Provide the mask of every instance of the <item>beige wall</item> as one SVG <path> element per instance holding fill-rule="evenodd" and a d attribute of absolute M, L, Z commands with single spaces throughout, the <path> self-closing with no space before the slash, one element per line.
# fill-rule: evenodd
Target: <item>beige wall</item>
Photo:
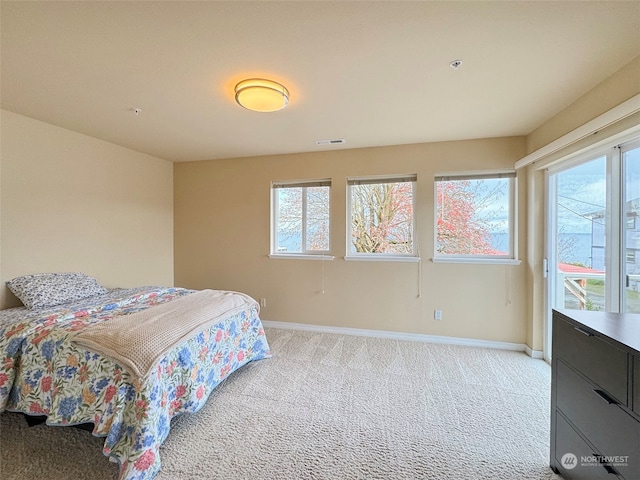
<path fill-rule="evenodd" d="M 525 155 L 524 137 L 514 137 L 323 152 L 182 163 L 174 164 L 175 256 L 175 279 L 177 285 L 194 288 L 218 288 L 244 291 L 255 297 L 268 299 L 261 318 L 276 321 L 451 336 L 520 343 L 526 340 L 526 298 L 524 266 L 505 265 L 435 264 L 430 261 L 433 254 L 433 180 L 435 172 L 512 168 L 515 161 Z M 422 259 L 422 296 L 418 298 L 419 264 L 390 262 L 357 262 L 344 260 L 346 245 L 346 176 L 417 173 L 418 238 Z M 332 178 L 331 208 L 333 261 L 268 259 L 270 227 L 270 181 Z M 526 184 L 520 181 L 520 213 L 524 216 Z M 526 254 L 525 230 L 521 223 L 519 251 Z M 433 320 L 434 308 L 443 309 L 443 321 Z"/>
<path fill-rule="evenodd" d="M 4 111 L 0 109 L 0 309 L 4 308 L 4 301 L 3 301 L 5 294 L 1 293 L 6 290 L 2 282 L 4 278 L 2 272 L 3 272 L 2 251 L 1 245 L 2 237 L 2 219 L 3 215 L 2 210 L 2 154 L 3 150 L 2 131 L 3 117 L 2 112 Z"/>
<path fill-rule="evenodd" d="M 527 136 L 527 153 L 530 153 L 550 143 L 558 138 L 588 122 L 594 118 L 624 102 L 640 92 L 640 55 L 632 61 L 568 107 L 538 127 Z"/>
<path fill-rule="evenodd" d="M 94 276 L 105 286 L 132 286 L 148 284 L 173 285 L 173 168 L 171 163 L 87 136 L 2 110 L 1 117 L 0 250 L 0 306 L 4 308 L 18 303 L 5 286 L 5 281 L 19 275 L 39 272 L 62 271 L 82 271 Z"/>

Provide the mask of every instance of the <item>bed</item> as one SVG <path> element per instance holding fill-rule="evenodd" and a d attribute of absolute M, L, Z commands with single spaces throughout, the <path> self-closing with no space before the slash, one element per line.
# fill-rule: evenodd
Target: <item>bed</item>
<path fill-rule="evenodd" d="M 50 300 L 48 294 L 20 297 L 25 306 L 0 311 L 0 411 L 21 412 L 27 415 L 46 417 L 46 424 L 63 426 L 93 424 L 92 435 L 105 437 L 103 453 L 118 463 L 120 480 L 150 480 L 160 471 L 159 448 L 169 433 L 171 418 L 182 413 L 198 411 L 205 403 L 213 389 L 233 372 L 249 362 L 270 357 L 269 347 L 259 316 L 259 306 L 251 298 L 237 292 L 197 291 L 182 288 L 150 287 L 106 290 L 95 283 L 97 288 L 80 288 L 79 298 L 67 292 Z M 215 318 L 210 318 L 200 327 L 182 335 L 181 340 L 164 350 L 150 363 L 151 368 L 138 371 L 131 365 L 106 353 L 108 349 L 93 348 L 93 343 L 81 340 L 90 332 L 125 321 L 130 324 L 142 315 L 152 318 L 152 314 L 206 294 L 213 297 L 222 295 L 234 301 L 234 309 L 218 308 Z M 61 274 L 54 284 L 69 284 L 68 274 Z"/>

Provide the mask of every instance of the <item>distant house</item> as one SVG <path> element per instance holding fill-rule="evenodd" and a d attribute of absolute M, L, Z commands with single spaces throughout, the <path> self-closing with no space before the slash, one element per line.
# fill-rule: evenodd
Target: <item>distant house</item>
<path fill-rule="evenodd" d="M 627 281 L 627 286 L 634 290 L 640 290 L 640 197 L 626 202 L 625 243 L 625 252 L 623 252 L 625 259 L 625 271 L 628 276 Z M 602 210 L 588 215 L 592 220 L 592 268 L 596 270 L 605 270 L 605 225 L 604 218 L 605 212 Z"/>

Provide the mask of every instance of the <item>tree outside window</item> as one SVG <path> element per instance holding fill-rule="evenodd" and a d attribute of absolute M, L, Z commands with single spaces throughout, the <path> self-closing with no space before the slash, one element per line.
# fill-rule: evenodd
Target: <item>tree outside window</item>
<path fill-rule="evenodd" d="M 272 187 L 272 254 L 324 254 L 330 251 L 330 218 L 330 180 L 325 180 L 289 183 L 285 182 L 273 182 Z"/>
<path fill-rule="evenodd" d="M 435 183 L 436 201 L 436 257 L 469 256 L 497 258 L 513 258 L 513 234 L 514 184 L 515 172 L 505 174 L 488 174 L 449 176 L 438 176 Z"/>
<path fill-rule="evenodd" d="M 416 175 L 401 177 L 348 179 L 350 209 L 348 251 L 349 255 L 415 256 L 414 207 L 414 191 L 416 180 Z"/>

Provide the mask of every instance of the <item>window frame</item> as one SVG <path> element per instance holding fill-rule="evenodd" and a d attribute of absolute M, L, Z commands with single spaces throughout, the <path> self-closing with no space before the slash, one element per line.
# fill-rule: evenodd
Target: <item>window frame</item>
<path fill-rule="evenodd" d="M 324 178 L 320 179 L 295 180 L 281 181 L 272 181 L 270 188 L 270 249 L 269 258 L 284 258 L 322 260 L 333 260 L 331 253 L 331 190 L 332 182 L 330 178 Z M 303 188 L 302 205 L 302 236 L 301 241 L 302 251 L 298 252 L 281 252 L 277 251 L 277 239 L 278 203 L 278 190 L 283 188 Z M 328 250 L 308 250 L 305 248 L 306 244 L 307 214 L 306 188 L 313 187 L 324 187 L 329 187 L 329 201 L 327 215 L 329 224 L 328 239 Z"/>
<path fill-rule="evenodd" d="M 347 177 L 346 182 L 346 247 L 344 259 L 348 261 L 385 261 L 408 262 L 419 262 L 419 248 L 417 236 L 417 174 L 393 174 L 391 175 L 383 175 Z M 352 196 L 351 187 L 355 185 L 370 184 L 395 183 L 401 183 L 404 182 L 411 182 L 412 204 L 412 252 L 404 254 L 402 253 L 365 253 L 352 251 L 352 237 L 353 233 L 352 224 Z"/>
<path fill-rule="evenodd" d="M 506 170 L 491 170 L 452 172 L 435 173 L 434 178 L 434 207 L 433 254 L 432 263 L 464 263 L 487 264 L 505 264 L 518 265 L 522 262 L 518 258 L 518 224 L 517 219 L 518 199 L 518 178 L 516 170 L 510 169 Z M 441 181 L 470 180 L 498 179 L 509 178 L 508 211 L 508 227 L 509 239 L 508 246 L 509 250 L 506 255 L 472 254 L 443 254 L 438 252 L 438 206 L 437 183 Z"/>

